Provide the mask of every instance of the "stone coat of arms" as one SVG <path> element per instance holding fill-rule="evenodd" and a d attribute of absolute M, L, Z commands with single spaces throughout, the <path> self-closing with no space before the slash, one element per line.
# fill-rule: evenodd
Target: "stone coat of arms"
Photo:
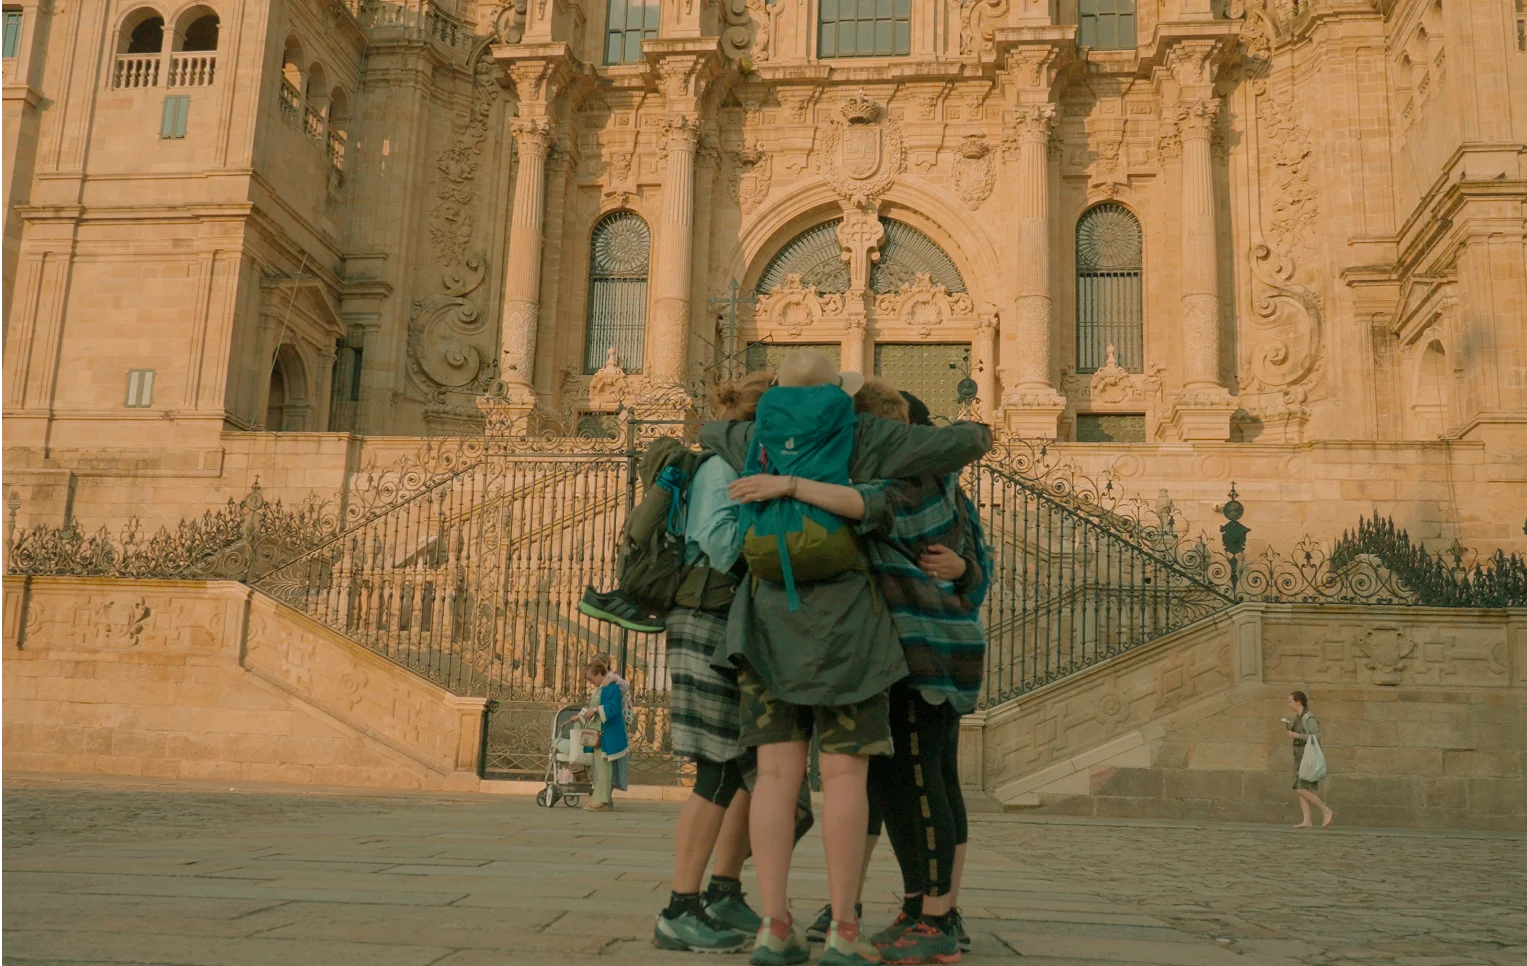
<path fill-rule="evenodd" d="M 858 207 L 873 206 L 894 181 L 903 168 L 904 156 L 899 125 L 877 104 L 861 92 L 851 95 L 840 107 L 842 122 L 831 125 L 825 136 L 823 170 L 826 179 L 843 200 Z"/>

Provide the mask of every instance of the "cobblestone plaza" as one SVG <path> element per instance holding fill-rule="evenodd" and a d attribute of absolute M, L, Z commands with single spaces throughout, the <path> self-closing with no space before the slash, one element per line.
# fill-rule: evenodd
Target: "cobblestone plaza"
<path fill-rule="evenodd" d="M 660 953 L 649 945 L 652 918 L 663 903 L 671 858 L 668 837 L 678 808 L 659 802 L 622 802 L 610 815 L 538 808 L 522 796 L 335 794 L 12 778 L 4 790 L 4 956 L 7 964 L 103 963 L 460 966 L 507 963 L 684 963 L 687 954 Z M 1160 964 L 1164 966 L 1516 965 L 1527 962 L 1527 837 L 1511 834 L 1345 829 L 1300 834 L 1278 825 L 1074 820 L 985 812 L 973 815 L 971 857 L 961 900 L 975 941 L 969 962 L 1012 962 L 1029 966 Z M 797 915 L 813 912 L 827 894 L 820 839 L 813 833 L 799 848 L 791 890 Z M 870 872 L 865 920 L 873 926 L 891 917 L 898 883 L 889 850 L 882 847 Z"/>

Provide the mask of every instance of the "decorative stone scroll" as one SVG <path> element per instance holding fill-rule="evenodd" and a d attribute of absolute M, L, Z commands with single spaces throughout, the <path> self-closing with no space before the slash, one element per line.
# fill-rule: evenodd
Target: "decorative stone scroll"
<path fill-rule="evenodd" d="M 800 274 L 787 274 L 784 282 L 771 293 L 759 296 L 754 316 L 761 331 L 777 328 L 797 337 L 825 316 L 841 317 L 844 310 L 844 297 L 840 294 L 823 294 L 804 285 Z"/>

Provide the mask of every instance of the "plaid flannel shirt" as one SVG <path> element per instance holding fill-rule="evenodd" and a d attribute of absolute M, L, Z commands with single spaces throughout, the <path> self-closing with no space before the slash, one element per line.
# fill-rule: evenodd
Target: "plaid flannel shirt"
<path fill-rule="evenodd" d="M 912 688 L 941 692 L 962 715 L 975 709 L 982 683 L 986 642 L 979 612 L 990 583 L 990 558 L 976 509 L 960 487 L 956 475 L 909 480 L 883 480 L 855 486 L 865 498 L 865 515 L 856 528 L 867 539 L 863 545 L 879 588 L 890 609 L 911 671 L 903 683 Z M 966 573 L 956 582 L 931 579 L 917 565 L 918 557 L 933 543 L 953 549 L 966 560 Z"/>

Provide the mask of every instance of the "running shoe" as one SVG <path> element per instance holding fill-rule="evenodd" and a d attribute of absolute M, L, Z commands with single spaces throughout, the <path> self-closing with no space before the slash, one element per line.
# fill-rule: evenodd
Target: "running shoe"
<path fill-rule="evenodd" d="M 714 898 L 706 905 L 705 910 L 707 917 L 717 924 L 747 935 L 754 935 L 761 924 L 761 917 L 746 903 L 744 894 L 737 893 Z"/>
<path fill-rule="evenodd" d="M 738 953 L 744 950 L 749 940 L 748 934 L 729 929 L 719 928 L 692 912 L 686 912 L 674 918 L 658 915 L 654 929 L 653 944 L 661 949 L 702 953 Z"/>
<path fill-rule="evenodd" d="M 579 612 L 600 621 L 609 622 L 638 633 L 658 633 L 665 630 L 665 622 L 660 618 L 654 617 L 618 592 L 601 593 L 592 586 L 588 586 L 578 604 Z"/>
<path fill-rule="evenodd" d="M 900 966 L 920 966 L 924 964 L 953 964 L 961 961 L 962 956 L 957 937 L 953 932 L 947 932 L 926 918 L 920 918 L 904 931 L 899 938 L 890 943 L 877 945 L 884 963 Z"/>
<path fill-rule="evenodd" d="M 825 942 L 824 952 L 819 962 L 823 966 L 871 966 L 882 962 L 882 957 L 877 948 L 864 938 L 862 934 L 856 932 L 854 939 L 849 939 L 842 935 L 838 921 L 832 921 Z"/>
<path fill-rule="evenodd" d="M 911 915 L 903 909 L 889 926 L 875 933 L 870 937 L 870 941 L 878 947 L 891 943 L 900 938 L 905 931 L 917 922 L 917 918 Z"/>
<path fill-rule="evenodd" d="M 809 945 L 796 924 L 792 922 L 787 936 L 782 938 L 774 935 L 771 928 L 772 920 L 768 917 L 762 917 L 749 966 L 793 966 L 807 961 L 810 956 Z"/>
<path fill-rule="evenodd" d="M 954 918 L 958 943 L 963 952 L 970 952 L 972 945 L 972 940 L 966 928 L 962 913 L 957 909 L 952 909 Z"/>
<path fill-rule="evenodd" d="M 806 936 L 809 942 L 821 943 L 825 941 L 832 922 L 832 909 L 830 901 L 820 911 L 814 922 L 806 929 Z M 856 917 L 862 919 L 862 904 L 856 903 L 855 907 Z"/>

